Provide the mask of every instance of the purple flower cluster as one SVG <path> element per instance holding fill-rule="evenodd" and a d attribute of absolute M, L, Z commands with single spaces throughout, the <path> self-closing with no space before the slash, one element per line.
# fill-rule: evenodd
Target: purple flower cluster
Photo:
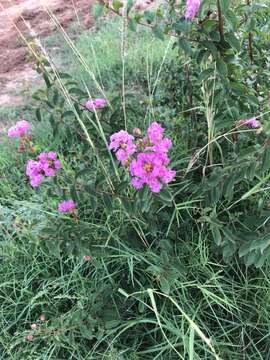
<path fill-rule="evenodd" d="M 31 137 L 31 134 L 28 133 L 28 131 L 31 126 L 31 125 L 28 121 L 24 120 L 20 120 L 22 121 L 19 121 L 13 126 L 8 130 L 8 136 L 12 138 L 18 138 L 27 137 Z"/>
<path fill-rule="evenodd" d="M 115 151 L 117 160 L 121 161 L 123 165 L 124 165 L 129 156 L 136 152 L 136 145 L 133 143 L 134 137 L 127 132 L 127 131 L 122 130 L 118 132 L 113 134 L 110 138 L 110 142 L 109 149 Z"/>
<path fill-rule="evenodd" d="M 255 117 L 248 119 L 244 120 L 240 120 L 239 125 L 243 125 L 253 128 L 260 128 L 261 126 L 260 120 L 259 122 L 256 118 L 257 117 Z"/>
<path fill-rule="evenodd" d="M 197 14 L 201 5 L 201 0 L 187 0 L 186 5 L 185 18 L 188 19 L 193 19 Z"/>
<path fill-rule="evenodd" d="M 71 199 L 67 200 L 63 200 L 65 201 L 59 203 L 58 206 L 58 211 L 62 213 L 75 212 L 77 204 Z"/>
<path fill-rule="evenodd" d="M 153 122 L 149 127 L 147 131 L 147 137 L 141 139 L 141 131 L 137 128 L 133 133 L 139 137 L 138 141 L 135 143 L 134 137 L 127 132 L 122 130 L 111 135 L 109 149 L 113 150 L 116 154 L 117 159 L 125 166 L 129 169 L 130 174 L 132 178 L 131 181 L 132 186 L 137 189 L 141 189 L 145 184 L 149 186 L 152 192 L 159 192 L 161 189 L 163 184 L 171 182 L 174 178 L 176 174 L 175 170 L 170 169 L 166 166 L 171 162 L 167 154 L 172 145 L 170 138 L 164 138 L 164 130 L 157 122 Z"/>
<path fill-rule="evenodd" d="M 99 98 L 95 98 L 97 99 L 91 100 L 92 99 L 88 100 L 85 104 L 85 107 L 89 110 L 97 109 L 105 107 L 107 105 L 107 101 L 105 99 Z"/>
<path fill-rule="evenodd" d="M 40 153 L 35 160 L 30 159 L 27 163 L 26 168 L 26 175 L 29 177 L 31 186 L 35 188 L 39 186 L 43 182 L 45 177 L 51 177 L 55 176 L 57 172 L 61 167 L 61 163 L 59 159 L 57 159 L 57 153 L 52 151 Z M 32 135 L 28 131 L 32 124 L 24 120 L 19 121 L 13 126 L 8 130 L 8 136 L 12 138 L 20 138 L 21 140 L 19 152 L 25 152 L 27 145 L 31 151 L 36 151 L 32 145 Z M 72 199 L 61 202 L 58 206 L 58 210 L 63 213 L 66 212 L 74 212 L 76 209 L 76 204 Z"/>
<path fill-rule="evenodd" d="M 39 155 L 38 156 L 36 160 L 28 160 L 26 168 L 26 174 L 30 179 L 30 184 L 34 187 L 38 187 L 43 181 L 45 176 L 46 177 L 51 177 L 55 176 L 57 171 L 61 168 L 61 164 L 60 160 L 57 159 L 57 153 L 52 151 L 51 151 L 47 153 L 43 152 Z"/>

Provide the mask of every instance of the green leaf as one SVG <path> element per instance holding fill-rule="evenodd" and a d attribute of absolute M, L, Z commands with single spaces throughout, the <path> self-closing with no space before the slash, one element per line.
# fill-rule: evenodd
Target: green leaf
<path fill-rule="evenodd" d="M 211 228 L 212 233 L 215 244 L 219 246 L 220 245 L 222 241 L 222 237 L 219 229 L 217 226 L 212 225 Z"/>
<path fill-rule="evenodd" d="M 123 7 L 123 3 L 121 1 L 117 0 L 113 0 L 112 5 L 113 9 L 118 12 L 119 12 L 120 8 Z"/>
<path fill-rule="evenodd" d="M 82 337 L 88 339 L 88 340 L 92 340 L 94 336 L 93 337 L 93 333 L 91 327 L 92 326 L 87 326 L 83 324 L 80 325 L 80 330 Z"/>
<path fill-rule="evenodd" d="M 143 16 L 145 20 L 149 23 L 152 23 L 150 22 L 154 21 L 155 16 L 154 13 L 147 10 L 148 11 L 145 11 Z"/>
<path fill-rule="evenodd" d="M 156 25 L 157 26 L 152 27 L 152 30 L 156 38 L 161 39 L 159 40 L 164 40 L 165 36 L 164 38 L 164 34 L 160 26 Z"/>
<path fill-rule="evenodd" d="M 206 32 L 210 32 L 214 30 L 218 26 L 218 22 L 217 20 L 209 19 L 205 21 L 202 26 L 203 28 Z"/>
<path fill-rule="evenodd" d="M 85 175 L 90 173 L 92 169 L 90 168 L 85 168 L 79 171 L 75 174 L 75 179 L 79 179 L 77 178 L 82 177 Z"/>
<path fill-rule="evenodd" d="M 69 110 L 70 111 L 66 111 L 61 114 L 61 117 L 62 119 L 71 117 L 74 118 L 75 116 L 74 112 Z"/>
<path fill-rule="evenodd" d="M 237 28 L 238 22 L 237 18 L 235 14 L 232 10 L 228 9 L 227 10 L 225 13 L 225 19 L 230 23 L 231 27 L 235 30 Z"/>
<path fill-rule="evenodd" d="M 161 277 L 160 282 L 160 287 L 163 293 L 168 294 L 170 293 L 170 285 L 167 279 L 163 277 Z"/>
<path fill-rule="evenodd" d="M 256 19 L 252 16 L 251 16 L 248 21 L 246 29 L 247 32 L 249 32 L 253 31 L 256 26 Z"/>
<path fill-rule="evenodd" d="M 183 19 L 184 20 L 181 20 L 173 24 L 172 25 L 172 29 L 173 29 L 180 32 L 188 32 L 190 28 L 190 23 Z"/>
<path fill-rule="evenodd" d="M 124 208 L 127 212 L 129 214 L 135 215 L 133 213 L 133 206 L 131 200 L 128 198 L 121 198 L 121 202 Z"/>
<path fill-rule="evenodd" d="M 216 63 L 217 69 L 217 70 L 221 76 L 226 77 L 228 73 L 227 66 L 225 62 L 221 59 L 218 59 Z"/>
<path fill-rule="evenodd" d="M 249 242 L 246 242 L 240 246 L 239 251 L 239 257 L 242 257 L 246 255 L 251 251 L 252 241 L 247 241 Z"/>
<path fill-rule="evenodd" d="M 248 254 L 247 259 L 245 261 L 246 266 L 250 266 L 250 265 L 254 264 L 254 263 L 258 257 L 258 254 L 260 257 L 260 254 L 256 252 L 250 252 L 252 253 Z"/>
<path fill-rule="evenodd" d="M 221 229 L 223 233 L 223 234 L 228 241 L 229 241 L 231 245 L 235 244 L 236 240 L 239 240 L 236 237 L 236 236 L 231 229 L 227 226 Z"/>
<path fill-rule="evenodd" d="M 47 88 L 50 88 L 51 87 L 51 83 L 47 74 L 45 73 L 43 73 L 43 77 L 45 81 Z"/>
<path fill-rule="evenodd" d="M 105 322 L 105 327 L 107 330 L 112 329 L 119 325 L 120 324 L 120 320 L 110 320 Z"/>
<path fill-rule="evenodd" d="M 73 77 L 69 74 L 64 72 L 58 72 L 58 76 L 63 79 L 70 79 Z"/>
<path fill-rule="evenodd" d="M 45 244 L 50 254 L 58 258 L 60 257 L 60 241 L 56 240 L 52 238 L 50 238 L 45 241 Z"/>
<path fill-rule="evenodd" d="M 226 13 L 227 9 L 229 9 L 230 4 L 230 0 L 220 0 L 220 2 L 221 8 L 223 13 Z"/>
<path fill-rule="evenodd" d="M 137 27 L 137 23 L 136 20 L 132 19 L 130 19 L 128 23 L 128 26 L 131 31 L 136 32 Z"/>
<path fill-rule="evenodd" d="M 208 41 L 202 41 L 201 44 L 203 46 L 209 50 L 214 57 L 214 58 L 218 58 L 218 51 L 216 47 L 212 42 Z"/>
<path fill-rule="evenodd" d="M 133 0 L 127 0 L 127 15 L 128 15 L 133 6 L 134 2 Z"/>
<path fill-rule="evenodd" d="M 200 74 L 198 78 L 198 82 L 200 83 L 209 78 L 214 74 L 214 70 L 209 68 L 210 69 L 203 70 Z"/>
<path fill-rule="evenodd" d="M 213 170 L 209 177 L 208 179 L 207 177 L 207 185 L 210 189 L 211 188 L 218 186 L 218 185 L 222 179 L 224 174 L 220 167 L 218 167 L 214 170 Z"/>
<path fill-rule="evenodd" d="M 105 193 L 104 192 L 103 197 L 104 204 L 109 213 L 111 213 L 113 210 L 112 198 L 107 194 Z"/>
<path fill-rule="evenodd" d="M 259 106 L 259 104 L 260 104 L 258 99 L 257 96 L 251 94 L 247 94 L 246 96 L 249 101 L 252 105 Z"/>
<path fill-rule="evenodd" d="M 225 39 L 234 50 L 236 50 L 236 52 L 239 52 L 241 48 L 240 43 L 239 41 L 233 33 L 226 33 L 224 37 Z"/>
<path fill-rule="evenodd" d="M 203 60 L 205 55 L 206 55 L 207 51 L 205 50 L 200 50 L 198 53 L 197 51 L 196 60 L 199 66 L 201 64 Z"/>
<path fill-rule="evenodd" d="M 95 4 L 92 8 L 92 14 L 95 20 L 96 19 L 97 19 L 103 15 L 104 9 L 104 5 L 100 4 Z"/>
<path fill-rule="evenodd" d="M 210 191 L 210 194 L 211 204 L 217 203 L 219 200 L 222 194 L 222 187 L 220 186 L 215 186 L 217 187 L 213 187 Z"/>
<path fill-rule="evenodd" d="M 215 31 L 210 32 L 210 34 L 209 34 L 212 40 L 216 42 L 219 42 L 220 40 L 220 35 L 218 31 L 214 30 Z"/>
<path fill-rule="evenodd" d="M 262 172 L 265 172 L 269 170 L 270 168 L 270 145 L 268 145 L 265 150 L 263 155 L 262 166 Z"/>
<path fill-rule="evenodd" d="M 247 96 L 246 95 L 248 91 L 248 89 L 245 85 L 238 83 L 234 82 L 230 82 L 230 87 L 233 93 L 237 95 L 243 96 Z"/>
<path fill-rule="evenodd" d="M 52 100 L 54 105 L 57 105 L 58 103 L 59 98 L 59 94 L 57 90 L 55 88 L 53 94 L 53 99 Z"/>
<path fill-rule="evenodd" d="M 233 256 L 236 251 L 237 250 L 235 245 L 230 243 L 227 243 L 223 248 L 222 252 L 224 260 L 227 261 Z"/>
<path fill-rule="evenodd" d="M 75 200 L 77 203 L 79 199 L 78 196 L 78 195 L 75 184 L 71 186 L 70 191 L 71 198 Z"/>
<path fill-rule="evenodd" d="M 193 51 L 192 52 L 192 48 L 189 42 L 183 38 L 179 38 L 178 43 L 180 48 L 183 49 L 186 54 L 191 55 L 192 55 Z"/>
<path fill-rule="evenodd" d="M 168 187 L 164 187 L 159 194 L 159 196 L 164 204 L 168 205 L 170 206 L 172 202 L 173 198 L 172 194 Z"/>
<path fill-rule="evenodd" d="M 37 120 L 41 122 L 42 120 L 41 112 L 40 108 L 37 108 L 35 112 Z"/>
<path fill-rule="evenodd" d="M 79 88 L 74 88 L 76 87 L 72 88 L 68 90 L 70 94 L 75 95 L 77 95 L 81 97 L 86 97 L 88 96 L 86 92 L 83 91 Z"/>
<path fill-rule="evenodd" d="M 47 97 L 46 92 L 43 90 L 38 90 L 32 95 L 33 99 L 40 101 L 42 101 L 46 99 Z"/>

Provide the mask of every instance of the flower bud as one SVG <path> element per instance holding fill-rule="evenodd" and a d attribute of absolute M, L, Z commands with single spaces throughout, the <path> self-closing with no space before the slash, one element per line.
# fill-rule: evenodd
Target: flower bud
<path fill-rule="evenodd" d="M 19 147 L 18 152 L 23 153 L 21 152 L 25 152 L 26 148 L 24 144 L 25 143 L 20 143 Z"/>
<path fill-rule="evenodd" d="M 134 128 L 133 131 L 133 135 L 136 137 L 141 137 L 142 135 L 142 133 L 140 129 L 138 128 Z"/>
<path fill-rule="evenodd" d="M 83 259 L 84 259 L 84 261 L 88 262 L 92 260 L 92 257 L 89 255 L 85 255 Z"/>
<path fill-rule="evenodd" d="M 122 163 L 124 167 L 128 168 L 130 166 L 132 159 L 129 157 L 122 162 Z"/>
<path fill-rule="evenodd" d="M 39 318 L 39 320 L 43 322 L 44 320 L 45 322 L 46 318 L 44 314 L 41 314 Z"/>
<path fill-rule="evenodd" d="M 32 325 L 31 323 L 31 329 L 35 330 L 36 328 L 37 330 L 37 324 L 33 323 Z"/>
<path fill-rule="evenodd" d="M 33 340 L 33 335 L 30 334 L 26 336 L 26 340 L 30 342 Z"/>

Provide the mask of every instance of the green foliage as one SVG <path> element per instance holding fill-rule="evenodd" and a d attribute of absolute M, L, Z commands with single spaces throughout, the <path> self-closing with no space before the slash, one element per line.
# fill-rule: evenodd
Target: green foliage
<path fill-rule="evenodd" d="M 229 5 L 228 1 L 221 2 L 225 33 L 221 32 L 217 18 L 206 15 L 217 8 L 211 1 L 200 8 L 200 20 L 188 21 L 178 16 L 184 5 L 169 1 L 168 7 L 136 15 L 129 5 L 129 29 L 125 35 L 127 53 L 124 80 L 120 38 L 116 20 L 103 22 L 104 26 L 97 34 L 85 33 L 79 38 L 78 47 L 84 61 L 77 69 L 71 66 L 61 73 L 41 58 L 36 67 L 44 80 L 44 86 L 32 95 L 38 105 L 32 113 L 36 118 L 33 136 L 38 151 L 56 150 L 60 153 L 63 169 L 60 175 L 36 190 L 30 187 L 24 174 L 26 160 L 36 154 L 16 153 L 16 146 L 5 139 L 1 145 L 0 231 L 1 283 L 0 292 L 2 300 L 0 350 L 5 358 L 64 359 L 238 359 L 244 354 L 249 359 L 265 359 L 269 357 L 269 282 L 266 275 L 269 267 L 269 136 L 269 111 L 266 97 L 268 69 L 268 8 L 254 4 L 250 6 Z M 126 170 L 120 167 L 108 149 L 107 142 L 111 134 L 125 127 L 130 131 L 135 127 L 144 128 L 154 118 L 163 125 L 173 141 L 171 155 L 173 168 L 177 170 L 176 181 L 156 195 L 146 187 L 139 191 L 132 189 Z M 79 204 L 76 216 L 59 214 L 56 209 L 59 200 L 71 198 Z M 94 112 L 85 108 L 85 100 L 97 96 L 108 96 L 109 105 Z M 259 115 L 264 127 L 258 130 L 240 126 L 239 120 Z M 251 30 L 255 40 L 251 55 L 249 39 Z M 176 38 L 171 49 L 167 37 L 168 33 Z M 121 4 L 115 0 L 112 5 L 115 11 L 121 10 Z M 151 27 L 151 31 L 140 30 L 141 23 Z M 101 15 L 105 8 L 98 7 L 95 15 Z M 41 314 L 46 314 L 46 321 L 38 320 Z M 248 20 L 252 6 L 253 21 Z M 24 339 L 33 334 L 33 342 Z"/>

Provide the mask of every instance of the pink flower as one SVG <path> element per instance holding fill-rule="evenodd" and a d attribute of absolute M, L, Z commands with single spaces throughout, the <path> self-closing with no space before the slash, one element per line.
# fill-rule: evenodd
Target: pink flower
<path fill-rule="evenodd" d="M 58 208 L 59 212 L 65 213 L 68 212 L 74 212 L 76 209 L 77 204 L 71 199 L 67 200 L 66 200 L 58 204 Z"/>
<path fill-rule="evenodd" d="M 26 168 L 26 174 L 30 179 L 30 183 L 32 187 L 37 187 L 43 182 L 44 178 L 43 174 L 42 176 L 41 173 L 41 166 L 39 162 L 40 161 L 28 160 Z"/>
<path fill-rule="evenodd" d="M 49 151 L 47 154 L 47 158 L 48 158 L 52 160 L 56 160 L 57 156 L 57 153 L 52 151 Z"/>
<path fill-rule="evenodd" d="M 28 131 L 31 126 L 31 125 L 28 121 L 24 120 L 20 120 L 22 121 L 19 121 L 13 126 L 8 130 L 8 136 L 11 137 L 17 137 L 17 138 L 26 136 Z"/>
<path fill-rule="evenodd" d="M 85 255 L 83 258 L 85 262 L 88 262 L 92 260 L 92 257 L 89 255 Z"/>
<path fill-rule="evenodd" d="M 105 107 L 107 105 L 107 101 L 105 99 L 97 98 L 93 100 L 89 100 L 85 103 L 85 107 L 89 110 L 97 109 Z"/>
<path fill-rule="evenodd" d="M 109 149 L 115 151 L 117 159 L 121 161 L 124 166 L 128 168 L 132 178 L 131 181 L 132 186 L 137 189 L 141 189 L 145 184 L 149 186 L 152 192 L 159 192 L 161 189 L 163 184 L 172 181 L 176 174 L 175 170 L 167 168 L 167 165 L 171 162 L 167 154 L 172 145 L 172 141 L 168 138 L 164 138 L 164 128 L 156 122 L 153 122 L 149 127 L 147 131 L 147 137 L 141 138 L 141 131 L 137 128 L 135 128 L 134 135 L 139 134 L 140 136 L 136 144 L 133 142 L 135 138 L 126 131 L 122 130 L 112 135 L 110 141 Z"/>
<path fill-rule="evenodd" d="M 42 322 L 46 320 L 45 314 L 41 314 L 39 318 L 40 322 L 41 320 Z"/>
<path fill-rule="evenodd" d="M 197 14 L 199 10 L 201 4 L 201 0 L 187 0 L 186 5 L 185 18 L 188 19 L 193 19 Z"/>
<path fill-rule="evenodd" d="M 32 187 L 38 187 L 43 181 L 45 176 L 51 177 L 55 176 L 57 172 L 61 167 L 61 163 L 57 158 L 57 153 L 53 152 L 42 152 L 37 156 L 37 160 L 28 160 L 26 168 L 26 174 L 30 179 L 30 183 Z"/>
<path fill-rule="evenodd" d="M 60 160 L 54 160 L 54 166 L 56 170 L 58 170 L 62 167 L 61 162 Z"/>
<path fill-rule="evenodd" d="M 26 336 L 26 340 L 30 342 L 33 341 L 33 336 L 34 335 L 30 334 Z"/>
<path fill-rule="evenodd" d="M 153 122 L 149 127 L 147 131 L 148 136 L 150 140 L 153 144 L 155 144 L 161 141 L 163 137 L 164 130 L 157 122 Z"/>
<path fill-rule="evenodd" d="M 118 132 L 113 134 L 110 138 L 110 142 L 109 149 L 114 151 L 115 153 L 116 151 L 116 158 L 123 163 L 124 163 L 126 159 L 136 151 L 136 145 L 133 143 L 134 137 L 127 132 L 127 131 L 122 130 Z"/>
<path fill-rule="evenodd" d="M 131 183 L 136 189 L 140 189 L 144 184 L 148 184 L 152 192 L 159 192 L 161 189 L 163 183 L 168 183 L 174 179 L 176 173 L 175 171 L 167 168 L 162 155 L 158 153 L 139 153 L 136 159 L 131 162 L 130 168 L 130 172 L 133 177 Z"/>
<path fill-rule="evenodd" d="M 38 156 L 38 158 L 41 168 L 46 176 L 53 176 L 57 173 L 55 172 L 61 168 L 61 163 L 58 159 L 57 161 L 57 153 L 53 152 L 47 152 L 49 153 L 43 152 Z"/>
<path fill-rule="evenodd" d="M 170 149 L 172 145 L 172 141 L 168 138 L 163 138 L 164 130 L 157 122 L 153 122 L 149 127 L 147 131 L 150 142 L 150 146 L 146 147 L 147 150 L 150 150 L 156 152 L 163 153 L 167 153 L 169 149 Z"/>
<path fill-rule="evenodd" d="M 241 125 L 245 125 L 252 128 L 260 128 L 261 126 L 260 120 L 259 122 L 255 117 L 252 118 L 244 120 L 242 120 L 239 122 Z"/>
<path fill-rule="evenodd" d="M 19 137 L 18 131 L 16 127 L 17 126 L 11 126 L 13 127 L 9 128 L 8 133 L 8 137 L 12 137 L 16 138 L 14 137 Z"/>

